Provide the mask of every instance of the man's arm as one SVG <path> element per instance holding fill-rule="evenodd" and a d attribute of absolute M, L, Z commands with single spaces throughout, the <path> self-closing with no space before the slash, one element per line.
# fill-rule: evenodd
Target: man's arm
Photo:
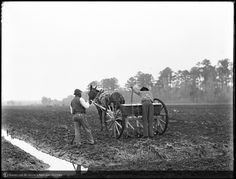
<path fill-rule="evenodd" d="M 86 102 L 81 96 L 80 101 L 81 105 L 86 108 L 90 108 L 88 107 L 90 106 L 88 102 Z"/>
<path fill-rule="evenodd" d="M 70 106 L 70 110 L 71 114 L 73 114 L 73 110 L 71 104 Z"/>

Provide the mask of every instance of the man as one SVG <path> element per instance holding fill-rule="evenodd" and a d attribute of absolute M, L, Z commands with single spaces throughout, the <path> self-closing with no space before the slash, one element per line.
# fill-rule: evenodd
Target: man
<path fill-rule="evenodd" d="M 81 135 L 80 137 L 81 125 L 85 131 L 86 134 L 88 139 L 88 143 L 93 145 L 94 143 L 94 141 L 89 124 L 87 120 L 86 111 L 87 108 L 89 108 L 89 103 L 84 100 L 81 96 L 82 91 L 78 89 L 75 89 L 74 93 L 75 97 L 74 98 L 71 102 L 71 107 L 70 105 L 71 113 L 73 114 L 72 118 L 74 122 L 75 132 L 75 136 L 74 140 L 76 145 L 79 146 L 81 146 Z"/>
<path fill-rule="evenodd" d="M 152 102 L 153 98 L 152 94 L 149 90 L 148 88 L 144 87 L 141 88 L 140 91 L 135 90 L 132 85 L 131 88 L 135 94 L 136 93 L 139 97 L 140 95 L 142 105 L 143 129 L 143 137 L 145 138 L 149 138 L 147 137 L 153 138 L 154 134 L 153 133 L 153 120 L 154 108 Z"/>

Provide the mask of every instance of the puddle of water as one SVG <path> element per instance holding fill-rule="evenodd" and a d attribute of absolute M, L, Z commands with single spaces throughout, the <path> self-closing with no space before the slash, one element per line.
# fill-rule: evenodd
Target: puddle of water
<path fill-rule="evenodd" d="M 12 144 L 20 148 L 26 152 L 30 154 L 38 159 L 44 161 L 42 162 L 46 163 L 50 165 L 50 168 L 47 170 L 51 170 L 55 171 L 57 170 L 62 171 L 66 171 L 70 170 L 74 171 L 75 170 L 72 164 L 72 163 L 66 161 L 55 157 L 48 154 L 42 152 L 38 150 L 31 145 L 21 140 L 14 138 L 7 134 L 6 130 L 2 129 L 2 133 L 1 136 L 3 137 Z M 81 171 L 87 171 L 88 169 L 89 168 L 84 168 L 81 164 Z"/>

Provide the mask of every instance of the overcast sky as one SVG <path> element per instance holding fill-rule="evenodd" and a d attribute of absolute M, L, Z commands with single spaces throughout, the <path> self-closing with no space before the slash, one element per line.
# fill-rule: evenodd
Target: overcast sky
<path fill-rule="evenodd" d="M 2 7 L 2 100 L 40 100 L 42 96 L 60 100 L 72 94 L 75 88 L 85 90 L 88 84 L 95 80 L 99 81 L 105 78 L 116 77 L 122 88 L 128 79 L 139 71 L 152 74 L 156 80 L 160 71 L 167 67 L 175 71 L 189 69 L 207 57 L 215 66 L 220 59 L 228 58 L 233 62 L 233 2 L 227 2 L 111 2 L 3 2 Z"/>

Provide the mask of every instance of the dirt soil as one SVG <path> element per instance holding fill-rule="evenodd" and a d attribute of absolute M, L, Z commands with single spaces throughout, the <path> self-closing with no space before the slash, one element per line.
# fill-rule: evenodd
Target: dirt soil
<path fill-rule="evenodd" d="M 1 170 L 4 171 L 39 171 L 44 170 L 50 167 L 49 165 L 44 163 L 43 161 L 39 160 L 33 156 L 32 156 L 19 148 L 13 145 L 7 141 L 2 137 L 1 155 L 2 157 L 2 166 Z"/>
<path fill-rule="evenodd" d="M 38 149 L 44 152 L 70 162 L 79 163 L 93 171 L 108 171 L 125 170 L 166 171 L 188 170 L 193 171 L 203 170 L 212 171 L 233 171 L 233 105 L 168 105 L 169 117 L 169 123 L 167 131 L 162 135 L 152 139 L 130 138 L 121 137 L 119 140 L 110 138 L 106 132 L 100 130 L 100 124 L 98 115 L 96 109 L 91 107 L 87 112 L 88 116 L 88 120 L 91 126 L 93 135 L 95 139 L 95 145 L 86 144 L 84 133 L 81 134 L 84 141 L 82 148 L 72 148 L 70 144 L 74 133 L 74 127 L 68 107 L 4 107 L 2 111 L 2 123 L 4 128 L 8 130 L 9 134 L 16 138 L 21 139 L 31 144 Z M 4 153 L 3 164 L 7 167 L 11 164 L 6 161 L 9 161 L 12 157 Z M 15 147 L 11 147 L 10 152 L 16 151 Z"/>

